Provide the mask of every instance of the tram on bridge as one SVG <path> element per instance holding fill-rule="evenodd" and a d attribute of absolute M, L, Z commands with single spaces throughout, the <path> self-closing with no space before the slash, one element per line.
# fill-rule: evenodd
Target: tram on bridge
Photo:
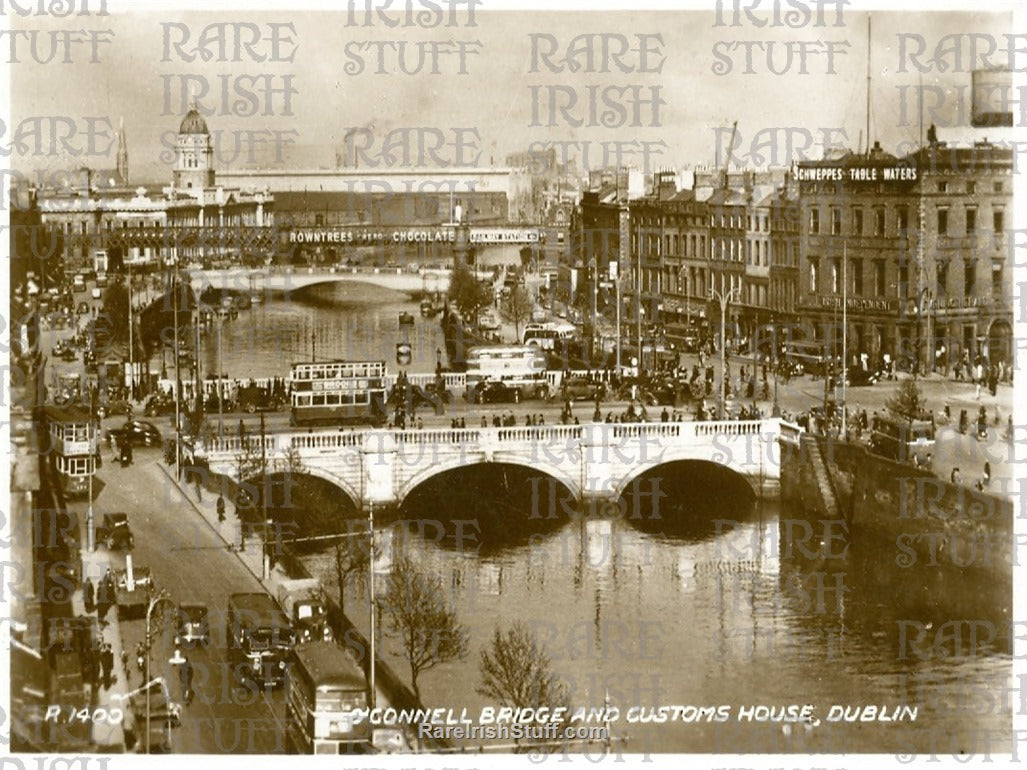
<path fill-rule="evenodd" d="M 311 362 L 292 364 L 290 375 L 291 424 L 298 426 L 345 424 L 366 424 L 379 427 L 387 421 L 386 401 L 387 397 L 386 366 L 384 361 L 349 361 L 331 360 L 322 362 Z"/>

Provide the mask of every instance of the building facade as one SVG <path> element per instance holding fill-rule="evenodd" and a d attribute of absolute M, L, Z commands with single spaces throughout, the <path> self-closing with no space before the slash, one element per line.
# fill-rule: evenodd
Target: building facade
<path fill-rule="evenodd" d="M 839 355 L 842 315 L 847 316 L 847 349 L 850 356 L 865 356 L 875 364 L 887 356 L 903 368 L 947 366 L 957 357 L 1011 362 L 1012 331 L 1010 258 L 1005 227 L 1012 203 L 1011 150 L 980 143 L 971 148 L 950 148 L 943 143 L 935 142 L 901 159 L 884 152 L 877 143 L 868 154 L 850 154 L 840 159 L 799 163 L 800 251 L 798 311 L 806 319 L 804 336 L 827 344 Z"/>
<path fill-rule="evenodd" d="M 202 116 L 194 106 L 182 120 L 176 142 L 176 151 L 170 186 L 142 185 L 133 187 L 122 175 L 129 171 L 124 131 L 119 129 L 118 169 L 114 172 L 88 171 L 78 182 L 59 189 L 38 190 L 39 209 L 43 224 L 63 235 L 63 260 L 66 270 L 91 269 L 95 252 L 108 252 L 111 265 L 128 264 L 151 265 L 197 260 L 252 257 L 262 260 L 276 245 L 270 231 L 274 224 L 273 197 L 267 190 L 231 188 L 217 183 L 210 133 Z"/>

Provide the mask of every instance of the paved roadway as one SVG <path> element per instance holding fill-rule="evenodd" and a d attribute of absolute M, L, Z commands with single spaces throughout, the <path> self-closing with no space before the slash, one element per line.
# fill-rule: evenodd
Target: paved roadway
<path fill-rule="evenodd" d="M 230 676 L 225 657 L 223 612 L 231 592 L 262 591 L 260 584 L 176 490 L 157 466 L 160 449 L 137 449 L 134 465 L 124 469 L 114 463 L 104 446 L 103 466 L 99 473 L 94 508 L 97 522 L 105 512 L 127 511 L 135 538 L 134 565 L 150 568 L 156 586 L 166 589 L 174 603 L 199 602 L 210 607 L 211 646 L 184 651 L 194 666 L 194 701 L 183 709 L 182 727 L 171 732 L 174 753 L 229 753 L 284 754 L 284 703 L 281 691 L 257 692 L 235 686 Z M 153 624 L 163 629 L 153 647 L 152 675 L 167 677 L 173 701 L 181 700 L 181 686 L 176 668 L 168 663 L 174 652 L 171 628 L 166 622 Z M 135 665 L 135 647 L 145 636 L 145 622 L 141 619 L 120 622 L 123 649 L 129 652 L 132 688 L 142 685 L 142 676 Z M 84 520 L 85 501 L 73 504 Z M 118 567 L 124 563 L 120 553 L 111 558 Z M 154 616 L 170 605 L 160 604 Z"/>

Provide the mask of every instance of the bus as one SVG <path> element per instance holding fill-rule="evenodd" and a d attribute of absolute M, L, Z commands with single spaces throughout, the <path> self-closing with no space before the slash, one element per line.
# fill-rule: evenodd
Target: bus
<path fill-rule="evenodd" d="M 294 648 L 286 694 L 286 725 L 287 745 L 290 753 L 329 755 L 369 751 L 371 739 L 370 721 L 366 718 L 358 720 L 353 712 L 367 709 L 369 700 L 368 685 L 363 671 L 346 650 L 333 642 L 319 640 Z"/>
<path fill-rule="evenodd" d="M 506 346 L 477 346 L 469 349 L 466 360 L 466 382 L 469 392 L 481 383 L 498 381 L 519 390 L 522 398 L 548 398 L 550 391 L 546 370 L 547 364 L 545 352 L 537 346 L 529 345 Z"/>
<path fill-rule="evenodd" d="M 295 638 L 288 617 L 275 601 L 267 593 L 238 593 L 230 595 L 226 617 L 226 641 L 228 662 L 234 677 L 241 683 L 252 682 L 261 687 L 269 687 L 283 684 L 288 676 L 286 670 L 291 652 L 295 645 Z"/>
<path fill-rule="evenodd" d="M 870 449 L 872 453 L 901 462 L 913 462 L 926 465 L 935 448 L 935 425 L 932 418 L 916 419 L 910 420 L 885 416 L 878 416 L 873 419 L 871 428 Z"/>
<path fill-rule="evenodd" d="M 73 406 L 59 407 L 47 405 L 44 409 L 54 457 L 54 462 L 64 494 L 69 497 L 85 496 L 88 492 L 89 480 L 96 470 L 98 454 L 98 423 L 86 410 Z"/>
<path fill-rule="evenodd" d="M 383 361 L 335 361 L 300 363 L 292 365 L 289 379 L 291 406 L 291 424 L 296 425 L 369 424 L 378 427 L 387 421 L 386 401 L 387 397 L 386 366 Z"/>

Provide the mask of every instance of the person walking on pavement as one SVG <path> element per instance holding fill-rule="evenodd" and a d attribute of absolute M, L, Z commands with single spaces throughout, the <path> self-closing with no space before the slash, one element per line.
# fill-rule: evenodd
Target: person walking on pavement
<path fill-rule="evenodd" d="M 142 642 L 138 642 L 135 649 L 136 657 L 136 664 L 140 675 L 140 679 L 143 680 L 146 674 L 145 667 L 145 648 Z"/>
<path fill-rule="evenodd" d="M 193 698 L 192 684 L 193 674 L 193 668 L 191 662 L 183 656 L 183 661 L 179 666 L 179 675 L 182 688 L 182 699 L 187 705 L 190 704 Z"/>
<path fill-rule="evenodd" d="M 100 663 L 103 680 L 103 689 L 108 690 L 111 686 L 111 678 L 114 662 L 114 658 L 112 648 L 110 644 L 104 644 L 100 653 Z"/>
<path fill-rule="evenodd" d="M 90 578 L 87 577 L 83 585 L 83 597 L 85 609 L 87 613 L 91 613 L 95 611 L 96 606 L 95 597 L 95 590 L 92 582 Z"/>

